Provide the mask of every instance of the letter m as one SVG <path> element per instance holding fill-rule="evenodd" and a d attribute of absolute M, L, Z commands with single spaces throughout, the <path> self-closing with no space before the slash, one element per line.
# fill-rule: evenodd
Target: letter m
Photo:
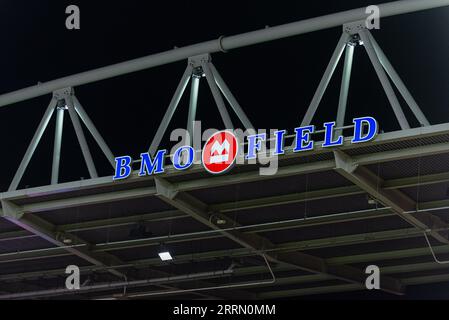
<path fill-rule="evenodd" d="M 151 175 L 155 174 L 159 174 L 164 172 L 164 168 L 165 156 L 167 152 L 167 150 L 162 150 L 157 152 L 157 153 L 153 160 L 149 154 L 150 153 L 145 153 L 141 154 L 141 161 L 142 159 L 141 166 L 139 176 Z"/>

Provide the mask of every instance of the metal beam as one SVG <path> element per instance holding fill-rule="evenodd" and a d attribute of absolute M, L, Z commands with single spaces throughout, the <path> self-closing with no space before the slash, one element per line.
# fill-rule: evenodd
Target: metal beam
<path fill-rule="evenodd" d="M 175 210 L 176 211 L 168 211 L 145 214 L 129 216 L 130 217 L 122 217 L 106 219 L 102 219 L 83 222 L 56 226 L 56 230 L 62 232 L 76 232 L 118 227 L 132 225 L 141 222 L 152 222 L 169 221 L 188 218 L 189 216 L 179 211 Z M 15 231 L 11 232 L 0 233 L 0 242 L 12 241 L 20 239 L 36 237 L 37 236 L 24 231 Z"/>
<path fill-rule="evenodd" d="M 189 63 L 185 71 L 168 107 L 159 127 L 157 131 L 149 148 L 149 153 L 153 156 L 155 155 L 159 147 L 164 135 L 173 116 L 178 106 L 181 99 L 190 80 L 193 69 Z"/>
<path fill-rule="evenodd" d="M 210 67 L 214 78 L 218 87 L 221 91 L 240 120 L 247 130 L 254 129 L 254 127 L 249 119 L 238 102 L 225 82 L 218 71 L 212 63 L 210 63 Z"/>
<path fill-rule="evenodd" d="M 337 66 L 343 52 L 350 38 L 350 35 L 346 33 L 343 33 L 333 53 L 329 63 L 320 82 L 312 100 L 310 104 L 302 121 L 301 126 L 306 126 L 310 125 L 313 118 L 323 97 L 326 90 Z"/>
<path fill-rule="evenodd" d="M 267 291 L 259 294 L 256 299 L 270 299 L 291 296 L 296 296 L 337 292 L 363 290 L 367 289 L 364 286 L 356 284 L 344 284 L 346 285 L 323 286 L 315 286 L 307 288 L 284 290 Z M 449 267 L 443 266 L 433 263 L 419 263 L 408 265 L 398 265 L 382 267 L 382 274 L 386 275 L 424 271 L 444 269 Z M 295 276 L 283 278 L 277 278 L 276 284 L 270 284 L 262 285 L 265 287 L 281 285 L 304 284 L 314 282 L 319 282 L 333 279 L 326 275 L 306 275 L 304 276 Z M 449 274 L 442 274 L 440 275 L 435 275 L 407 278 L 401 280 L 406 286 L 413 285 L 441 282 L 446 282 L 449 278 Z M 240 268 L 235 271 L 235 275 L 245 275 L 265 272 L 259 267 L 250 267 L 248 268 Z M 273 271 L 288 271 L 293 269 L 282 267 L 277 267 Z"/>
<path fill-rule="evenodd" d="M 411 264 L 388 266 L 382 266 L 381 271 L 382 275 L 387 275 L 426 271 L 432 271 L 448 269 L 448 266 L 444 266 L 434 263 L 417 263 L 415 264 Z M 268 287 L 286 285 L 295 285 L 332 280 L 332 278 L 325 275 L 299 275 L 301 276 L 278 277 L 275 284 L 267 284 L 261 286 L 263 287 Z M 258 268 L 240 268 L 234 271 L 236 276 L 241 275 L 252 274 L 265 271 Z M 414 278 L 414 280 L 407 279 L 402 281 L 408 285 L 418 284 L 415 282 L 419 278 Z M 279 268 L 283 271 L 293 271 L 283 268 Z M 285 290 L 270 291 L 273 292 L 281 292 Z M 427 278 L 426 281 L 432 281 L 432 278 Z M 366 287 L 361 286 L 362 291 L 366 289 Z M 444 279 L 448 278 L 449 275 L 444 275 Z"/>
<path fill-rule="evenodd" d="M 74 107 L 79 116 L 90 132 L 113 168 L 115 168 L 115 157 L 99 132 L 77 98 L 76 96 L 73 96 Z"/>
<path fill-rule="evenodd" d="M 118 288 L 122 289 L 123 287 L 130 288 L 150 286 L 156 286 L 174 283 L 194 281 L 198 280 L 228 277 L 232 275 L 232 270 L 224 270 L 222 271 L 214 271 L 183 275 L 169 276 L 161 278 L 157 278 L 141 280 L 112 282 L 89 285 L 84 286 L 74 292 L 65 288 L 61 289 L 54 289 L 8 294 L 0 296 L 0 300 L 28 299 L 33 298 L 41 298 L 57 296 L 70 295 L 84 293 L 94 293 L 100 291 L 104 291 L 113 290 Z"/>
<path fill-rule="evenodd" d="M 320 294 L 337 293 L 366 290 L 366 288 L 362 286 L 351 284 L 342 284 L 344 285 L 323 286 L 304 288 L 296 289 L 271 291 L 260 293 L 257 297 L 257 299 L 275 299 L 289 297 L 294 297 L 316 295 Z M 436 283 L 443 282 L 447 282 L 449 279 L 449 274 L 442 274 L 440 275 L 432 275 L 417 277 L 412 277 L 401 279 L 404 285 L 411 286 L 415 285 Z"/>
<path fill-rule="evenodd" d="M 369 263 L 387 260 L 403 259 L 408 258 L 426 256 L 431 260 L 431 254 L 427 245 L 426 247 L 409 249 L 404 250 L 384 251 L 358 255 L 341 257 L 335 257 L 326 259 L 326 263 L 333 265 L 348 264 Z M 235 249 L 231 250 L 221 250 L 204 253 L 199 253 L 177 256 L 177 263 L 190 262 L 192 258 L 196 261 L 207 261 L 225 257 L 230 257 L 234 258 L 250 256 L 254 255 L 254 253 L 246 249 Z M 293 242 L 291 243 L 285 243 L 278 248 L 272 250 L 275 251 L 283 251 L 287 253 L 300 249 L 304 250 L 307 246 L 307 242 Z M 132 261 L 136 265 L 142 265 L 144 266 L 148 264 L 155 265 L 162 265 L 158 259 L 146 259 L 148 260 Z M 438 254 L 449 254 L 449 246 L 445 245 L 434 247 L 435 253 Z M 328 245 L 333 239 L 327 239 Z M 370 241 L 368 234 L 366 237 L 367 241 Z"/>
<path fill-rule="evenodd" d="M 25 213 L 35 213 L 65 208 L 78 207 L 103 203 L 110 201 L 120 201 L 138 198 L 142 198 L 155 195 L 156 191 L 155 187 L 145 187 L 147 188 L 142 188 L 104 193 L 61 199 L 54 200 L 35 203 L 25 204 L 22 207 Z"/>
<path fill-rule="evenodd" d="M 430 123 L 413 97 L 392 65 L 387 57 L 375 39 L 369 31 L 368 36 L 381 63 L 387 73 L 401 94 L 415 116 L 418 120 L 422 126 L 429 126 Z"/>
<path fill-rule="evenodd" d="M 297 251 L 303 251 L 354 245 L 372 243 L 386 241 L 408 239 L 422 237 L 422 232 L 413 228 L 407 228 L 392 230 L 340 236 L 283 243 L 266 250 L 273 252 L 282 252 L 288 254 Z M 127 241 L 112 243 L 98 244 L 95 250 L 104 251 L 109 251 L 124 250 L 137 247 L 158 246 L 162 240 L 165 244 L 189 241 L 202 241 L 219 237 L 222 235 L 206 235 L 200 236 L 188 235 L 174 235 L 172 239 L 144 239 L 136 241 Z M 196 261 L 205 261 L 220 258 L 225 256 L 234 257 L 240 257 L 249 256 L 253 254 L 251 250 L 245 249 L 234 249 L 230 250 L 220 250 L 194 254 L 193 259 Z M 181 264 L 192 260 L 192 254 L 178 255 L 175 262 Z M 244 233 L 250 235 L 257 233 L 266 231 L 263 228 L 255 229 Z M 303 225 L 297 222 L 296 228 L 307 226 L 307 224 Z M 159 264 L 159 260 L 152 260 L 153 263 Z"/>
<path fill-rule="evenodd" d="M 225 126 L 225 129 L 233 130 L 234 126 L 227 110 L 221 94 L 218 87 L 210 66 L 210 62 L 202 59 L 201 64 L 203 70 L 206 76 L 207 81 L 218 109 L 221 117 Z"/>
<path fill-rule="evenodd" d="M 60 158 L 61 150 L 62 138 L 64 118 L 64 108 L 57 108 L 56 125 L 55 130 L 54 149 L 53 154 L 52 169 L 51 184 L 57 184 L 59 179 Z"/>
<path fill-rule="evenodd" d="M 345 186 L 331 189 L 315 190 L 303 193 L 296 193 L 284 195 L 276 197 L 266 197 L 259 199 L 254 199 L 229 203 L 214 204 L 210 206 L 210 210 L 225 212 L 237 210 L 241 210 L 292 203 L 306 201 L 310 201 L 336 197 L 353 195 L 365 193 L 366 192 L 356 186 Z M 26 204 L 23 209 L 27 212 L 41 212 L 51 210 L 81 206 L 101 203 L 114 200 L 118 201 L 150 196 L 156 194 L 156 190 L 153 186 L 146 188 L 142 188 L 91 195 Z M 426 185 L 442 183 L 449 181 L 449 173 L 441 173 L 417 177 L 403 178 L 385 181 L 383 186 L 386 190 L 410 187 L 418 185 Z M 192 190 L 190 182 L 186 185 L 182 184 L 175 184 L 178 190 L 185 191 Z M 207 185 L 206 181 L 198 186 Z M 233 182 L 232 175 L 228 178 Z M 5 195 L 4 199 L 9 199 Z M 291 173 L 295 172 L 288 170 Z"/>
<path fill-rule="evenodd" d="M 402 130 L 411 128 L 408 122 L 400 104 L 384 70 L 368 35 L 368 30 L 363 29 L 358 32 L 364 44 L 364 46 L 380 81 L 389 101 L 393 109 L 395 115 L 399 123 Z"/>
<path fill-rule="evenodd" d="M 65 99 L 70 117 L 80 146 L 87 167 L 91 178 L 97 178 L 98 176 L 94 163 L 93 159 L 91 154 L 79 119 L 78 114 L 75 109 L 72 96 L 68 95 Z"/>
<path fill-rule="evenodd" d="M 175 184 L 177 189 L 183 191 L 188 191 L 228 185 L 235 183 L 241 183 L 265 180 L 270 179 L 299 174 L 304 174 L 335 169 L 335 161 L 318 161 L 320 162 L 280 167 L 277 176 L 260 176 L 257 171 L 230 175 L 223 177 L 214 177 L 199 179 L 192 181 L 187 181 Z M 26 210 L 32 212 L 37 212 L 61 208 L 72 207 L 105 202 L 112 200 L 112 199 L 123 200 L 154 195 L 157 190 L 153 187 L 149 187 L 115 192 L 48 201 L 23 206 Z M 353 161 L 355 165 L 364 165 L 411 158 L 441 153 L 448 153 L 447 144 L 443 143 L 433 145 L 392 151 L 388 151 L 366 155 L 354 156 Z M 59 186 L 49 186 L 36 188 L 23 191 L 8 192 L 2 194 L 2 198 L 12 200 L 36 196 L 55 193 L 60 195 L 62 191 L 84 190 L 95 187 L 111 185 L 110 177 L 81 181 L 74 183 L 66 183 Z M 416 185 L 416 178 L 407 178 L 385 183 L 386 188 L 404 187 Z M 441 174 L 425 176 L 421 177 L 421 183 L 426 184 L 445 182 L 449 176 L 443 173 Z M 139 178 L 135 177 L 122 183 L 129 183 L 134 181 Z"/>
<path fill-rule="evenodd" d="M 281 196 L 257 198 L 248 200 L 225 203 L 209 205 L 208 207 L 209 212 L 218 212 L 223 213 L 288 204 L 307 201 L 311 201 L 362 194 L 367 193 L 357 186 L 346 186 L 344 187 L 316 190 L 300 193 L 287 194 Z M 82 231 L 114 227 L 132 224 L 142 221 L 151 222 L 185 218 L 189 216 L 178 211 L 164 211 L 166 212 L 151 213 L 144 215 L 137 215 L 128 217 L 89 221 L 87 222 L 58 226 L 58 230 L 69 232 Z M 388 208 L 385 209 L 381 208 L 370 211 L 352 213 L 331 214 L 314 218 L 310 218 L 306 221 L 309 226 L 322 224 L 383 217 L 393 215 Z M 411 187 L 419 185 L 422 186 L 434 184 L 445 183 L 449 181 L 449 173 L 441 173 L 416 177 L 403 178 L 384 181 L 383 188 L 387 190 L 397 189 Z M 77 197 L 66 203 L 67 207 L 78 205 L 94 204 L 113 199 L 118 200 L 131 198 L 129 194 L 120 192 L 114 194 L 109 197 L 101 198 L 89 196 Z M 23 231 L 0 233 L 0 242 L 9 241 L 24 237 L 34 237 Z M 61 208 L 62 204 L 49 204 L 44 202 L 40 204 L 38 208 L 31 205 L 26 207 L 25 211 L 33 212 L 44 211 L 47 209 Z M 439 207 L 449 206 L 449 202 L 438 202 L 419 203 L 419 209 L 423 210 L 433 210 Z M 287 221 L 284 223 L 275 227 L 277 228 L 288 228 L 293 224 Z M 147 196 L 154 193 L 142 192 L 137 188 L 135 195 Z"/>
<path fill-rule="evenodd" d="M 207 53 L 223 52 L 224 51 L 271 41 L 307 33 L 341 26 L 346 23 L 367 19 L 366 7 L 355 9 L 313 18 L 227 37 L 221 37 L 217 39 L 156 54 L 77 74 L 23 89 L 0 96 L 0 107 L 44 95 L 65 87 L 74 87 L 85 84 L 91 83 L 166 64 L 184 60 L 192 56 Z M 449 5 L 449 0 L 401 0 L 378 5 L 383 18 L 391 16 L 415 12 Z"/>
<path fill-rule="evenodd" d="M 340 94 L 339 101 L 336 124 L 338 128 L 344 127 L 345 124 L 346 110 L 348 98 L 350 83 L 352 69 L 354 52 L 354 45 L 348 43 L 346 46 L 345 58 L 342 79 Z M 342 129 L 336 131 L 336 136 L 342 135 Z"/>
<path fill-rule="evenodd" d="M 53 97 L 40 123 L 24 156 L 9 188 L 8 191 L 13 191 L 17 190 L 18 186 L 33 155 L 48 124 L 55 109 L 57 104 L 57 100 Z"/>
<path fill-rule="evenodd" d="M 330 160 L 328 161 L 322 161 L 310 163 L 299 164 L 280 167 L 275 175 L 260 175 L 258 170 L 243 173 L 239 173 L 223 176 L 218 176 L 186 181 L 174 184 L 178 190 L 187 191 L 218 187 L 229 185 L 236 183 L 240 184 L 257 181 L 270 180 L 295 175 L 299 175 L 330 170 L 334 169 L 334 161 Z"/>
<path fill-rule="evenodd" d="M 428 247 L 386 251 L 381 251 L 372 253 L 349 256 L 332 257 L 325 260 L 331 265 L 370 263 L 389 260 L 398 260 L 410 258 L 427 256 L 431 262 L 423 263 L 423 266 L 417 265 L 413 265 L 409 266 L 405 265 L 384 267 L 382 269 L 392 274 L 406 272 L 411 272 L 443 268 L 447 268 L 447 266 L 437 264 L 433 261 Z M 145 268 L 149 266 L 162 266 L 160 259 L 147 259 L 128 262 L 120 266 L 113 266 L 117 269 L 126 267 Z M 242 249 L 236 249 L 234 250 L 225 250 L 213 252 L 215 255 L 211 255 L 209 259 L 214 259 L 214 257 L 221 258 L 229 256 L 234 258 L 253 255 Z M 22 278 L 33 278 L 41 276 L 44 271 L 5 275 L 0 276 L 0 281 L 9 281 Z M 240 268 L 236 269 L 236 275 L 259 274 L 267 271 L 265 267 L 250 267 L 248 268 Z M 285 264 L 279 264 L 273 267 L 274 272 L 298 270 L 298 267 Z M 192 253 L 187 255 L 177 256 L 177 264 L 182 264 L 192 261 Z M 326 275 L 312 275 L 304 277 L 304 281 L 307 281 L 308 277 L 314 277 L 308 281 L 320 281 L 332 278 Z M 444 245 L 434 247 L 436 254 L 449 254 L 449 246 Z M 92 271 L 107 271 L 107 268 L 101 267 L 82 267 L 83 274 Z M 193 257 L 194 261 L 205 261 L 208 259 L 204 253 L 199 254 L 197 252 Z M 48 276 L 55 276 L 59 275 L 64 271 L 58 270 L 48 271 Z M 285 247 L 291 247 L 287 250 L 298 250 L 304 247 L 293 248 L 292 244 L 286 244 Z"/>
<path fill-rule="evenodd" d="M 292 242 L 281 244 L 271 250 L 275 251 L 304 250 L 336 246 L 349 245 L 379 241 L 408 238 L 422 236 L 420 232 L 415 229 L 400 229 L 386 232 L 374 232 L 363 234 L 356 234 L 344 236 Z M 341 223 L 351 221 L 380 218 L 387 214 L 387 210 L 372 210 L 374 211 L 360 212 L 343 216 L 339 214 L 335 215 L 319 217 L 307 220 L 299 220 L 282 223 L 278 225 L 273 225 L 269 224 L 250 227 L 240 231 L 250 235 L 254 233 L 300 228 L 329 223 Z M 222 237 L 222 233 L 206 232 L 196 232 L 184 234 L 174 234 L 167 237 L 157 237 L 145 239 L 131 240 L 96 244 L 92 251 L 99 252 L 123 250 L 142 247 L 157 246 L 162 242 L 167 243 L 175 243 L 205 240 Z M 5 253 L 0 255 L 0 263 L 28 260 L 35 258 L 49 258 L 61 255 L 64 251 L 57 248 L 48 248 L 21 252 Z M 204 255 L 197 255 L 195 259 L 209 258 L 207 257 L 217 258 L 223 254 L 221 251 L 208 253 Z M 230 250 L 232 251 L 225 251 L 232 255 L 248 254 L 251 251 Z M 188 261 L 191 257 L 191 255 L 177 257 L 177 262 L 182 262 L 185 257 Z M 56 228 L 57 231 L 69 232 L 63 225 L 61 228 Z"/>
<path fill-rule="evenodd" d="M 268 259 L 274 262 L 280 262 L 290 264 L 298 267 L 305 271 L 316 273 L 323 273 L 331 275 L 336 278 L 353 283 L 363 283 L 365 280 L 365 274 L 361 271 L 355 268 L 348 266 L 328 266 L 323 259 L 310 255 L 299 252 L 292 252 L 288 254 L 282 253 L 273 254 L 268 251 L 276 247 L 267 238 L 254 234 L 246 234 L 239 231 L 222 231 L 220 227 L 216 225 L 211 221 L 211 217 L 207 210 L 207 206 L 189 194 L 177 191 L 170 183 L 160 178 L 155 178 L 158 197 L 169 204 L 190 215 L 191 217 L 214 230 L 218 231 L 228 238 L 236 242 L 245 248 L 249 249 L 257 253 L 264 253 Z M 398 280 L 387 277 L 383 277 L 381 286 L 384 291 L 396 294 L 402 294 L 404 289 Z M 225 217 L 230 225 L 239 226 L 239 224 L 228 217 Z"/>
<path fill-rule="evenodd" d="M 188 118 L 187 125 L 187 130 L 190 136 L 189 137 L 189 145 L 193 147 L 194 135 L 194 125 L 196 117 L 197 112 L 198 100 L 199 88 L 200 80 L 200 76 L 194 75 L 192 75 L 191 89 L 190 98 Z"/>
<path fill-rule="evenodd" d="M 16 225 L 42 238 L 59 247 L 63 247 L 67 251 L 95 265 L 104 266 L 109 266 L 124 263 L 112 255 L 105 253 L 94 253 L 90 251 L 91 244 L 88 243 L 74 235 L 67 233 L 61 233 L 55 232 L 56 227 L 43 219 L 23 212 L 21 208 L 6 200 L 2 200 L 1 202 L 3 210 L 3 218 Z M 109 269 L 110 272 L 115 275 L 122 278 L 126 278 L 124 274 L 113 269 Z M 63 242 L 69 239 L 72 244 L 68 246 Z"/>
<path fill-rule="evenodd" d="M 399 190 L 387 190 L 383 189 L 384 180 L 375 175 L 367 169 L 358 165 L 348 155 L 338 150 L 334 152 L 336 163 L 336 171 L 376 199 L 384 205 L 391 208 L 397 214 L 412 225 L 423 231 L 429 231 L 434 238 L 443 243 L 449 244 L 448 231 L 433 231 L 436 229 L 448 230 L 449 225 L 439 218 L 429 213 L 422 212 L 412 215 L 407 212 L 412 211 L 416 211 L 417 205 L 415 202 Z"/>

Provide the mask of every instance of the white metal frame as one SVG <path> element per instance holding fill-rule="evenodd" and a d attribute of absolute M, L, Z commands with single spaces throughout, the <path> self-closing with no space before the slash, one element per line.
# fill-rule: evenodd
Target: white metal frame
<path fill-rule="evenodd" d="M 190 136 L 190 142 L 192 142 L 194 125 L 196 117 L 198 102 L 198 98 L 200 79 L 205 77 L 206 79 L 226 129 L 235 129 L 222 96 L 224 96 L 246 129 L 254 129 L 249 119 L 236 99 L 211 61 L 211 56 L 207 54 L 191 57 L 188 60 L 188 65 L 184 73 L 167 110 L 152 142 L 149 149 L 150 155 L 155 155 L 160 145 L 162 139 L 185 91 L 190 80 L 192 79 L 187 128 Z"/>
<path fill-rule="evenodd" d="M 396 117 L 402 130 L 410 129 L 409 123 L 404 113 L 388 77 L 389 76 L 394 84 L 398 89 L 409 107 L 422 126 L 430 126 L 429 122 L 399 76 L 366 26 L 365 21 L 357 21 L 359 22 L 350 23 L 343 26 L 343 33 L 332 56 L 313 98 L 302 121 L 302 126 L 310 125 L 327 88 L 340 60 L 344 50 L 346 50 L 341 88 L 337 116 L 337 127 L 342 128 L 344 125 L 352 66 L 354 49 L 359 44 L 364 46 L 385 92 Z"/>
<path fill-rule="evenodd" d="M 81 121 L 84 123 L 107 158 L 113 168 L 115 167 L 115 157 L 78 100 L 75 96 L 73 88 L 66 88 L 54 92 L 50 103 L 44 115 L 27 150 L 8 190 L 13 191 L 17 189 L 28 165 L 48 125 L 55 110 L 56 110 L 56 121 L 53 156 L 51 179 L 51 185 L 58 184 L 59 179 L 60 159 L 62 140 L 64 116 L 65 111 L 68 111 L 87 167 L 91 178 L 99 178 L 82 128 Z"/>

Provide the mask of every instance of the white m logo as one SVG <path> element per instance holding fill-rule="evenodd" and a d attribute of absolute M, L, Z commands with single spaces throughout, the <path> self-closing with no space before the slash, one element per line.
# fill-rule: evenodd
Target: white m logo
<path fill-rule="evenodd" d="M 221 144 L 217 141 L 215 142 L 211 148 L 211 154 L 210 163 L 220 163 L 227 162 L 229 159 L 230 143 L 226 140 L 221 143 Z M 221 153 L 226 152 L 223 154 Z M 216 154 L 216 155 L 213 154 L 217 153 Z"/>

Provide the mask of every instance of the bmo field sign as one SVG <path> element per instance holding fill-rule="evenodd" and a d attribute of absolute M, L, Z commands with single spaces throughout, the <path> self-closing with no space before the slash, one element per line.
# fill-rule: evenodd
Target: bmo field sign
<path fill-rule="evenodd" d="M 231 169 L 235 162 L 239 151 L 239 144 L 238 140 L 233 132 L 227 130 L 218 132 L 211 136 L 207 141 L 203 149 L 202 156 L 202 163 L 207 172 L 215 175 L 226 173 Z M 378 122 L 371 117 L 353 118 L 354 128 L 354 134 L 351 140 L 351 144 L 363 143 L 373 140 L 376 136 L 378 132 Z M 141 164 L 139 172 L 139 176 L 145 176 L 165 173 L 165 162 L 167 154 L 167 150 L 159 150 L 153 158 L 149 153 L 141 153 Z M 296 153 L 313 150 L 315 145 L 311 137 L 316 131 L 314 125 L 301 127 L 295 129 L 295 139 L 293 152 Z M 196 152 L 192 146 L 182 146 L 175 151 L 171 158 L 173 167 L 177 170 L 187 170 L 194 164 Z M 257 159 L 257 155 L 262 149 L 262 144 L 268 141 L 266 133 L 247 136 L 245 143 L 247 146 L 247 153 L 244 159 L 249 160 Z M 327 148 L 337 147 L 343 145 L 344 139 L 343 135 L 336 135 L 336 122 L 324 123 L 324 139 L 322 147 Z M 131 175 L 133 160 L 129 155 L 115 158 L 116 168 L 113 180 L 118 180 L 125 179 Z M 284 147 L 287 130 L 279 130 L 274 132 L 275 146 L 272 156 L 280 156 L 286 154 L 285 145 Z"/>

